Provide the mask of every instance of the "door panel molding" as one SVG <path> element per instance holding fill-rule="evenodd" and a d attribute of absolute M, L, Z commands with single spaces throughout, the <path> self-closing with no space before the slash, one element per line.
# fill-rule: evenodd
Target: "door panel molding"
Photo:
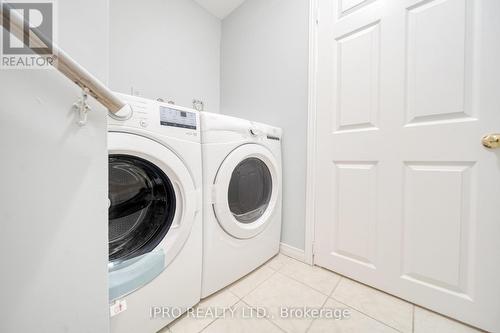
<path fill-rule="evenodd" d="M 500 296 L 498 253 L 500 254 L 498 212 L 500 205 L 500 157 L 497 150 L 486 149 L 480 144 L 483 135 L 500 131 L 500 99 L 497 94 L 500 83 L 500 44 L 496 42 L 500 33 L 500 2 L 496 0 L 385 0 L 368 1 L 317 0 L 319 24 L 311 33 L 315 42 L 311 44 L 310 98 L 309 113 L 307 230 L 314 229 L 314 263 L 414 303 L 488 331 L 500 331 Z"/>

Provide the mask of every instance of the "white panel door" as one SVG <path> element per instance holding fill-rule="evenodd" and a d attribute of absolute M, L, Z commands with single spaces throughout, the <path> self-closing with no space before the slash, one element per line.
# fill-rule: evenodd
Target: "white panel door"
<path fill-rule="evenodd" d="M 315 263 L 438 312 L 490 331 L 500 331 L 500 149 L 487 149 L 481 145 L 482 135 L 500 132 L 500 72 L 498 64 L 500 57 L 500 0 L 319 0 L 319 40 L 316 181 Z"/>

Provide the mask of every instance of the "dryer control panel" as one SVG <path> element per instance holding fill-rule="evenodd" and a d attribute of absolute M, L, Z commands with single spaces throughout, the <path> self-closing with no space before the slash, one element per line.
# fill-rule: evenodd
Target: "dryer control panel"
<path fill-rule="evenodd" d="M 195 113 L 187 111 L 183 111 L 163 106 L 160 106 L 160 124 L 164 126 L 168 126 L 182 128 L 197 130 L 197 118 Z"/>

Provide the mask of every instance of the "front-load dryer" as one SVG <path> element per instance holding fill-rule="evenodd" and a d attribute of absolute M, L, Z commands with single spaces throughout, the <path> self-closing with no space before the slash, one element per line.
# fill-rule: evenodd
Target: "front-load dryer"
<path fill-rule="evenodd" d="M 199 113 L 193 110 L 141 98 L 117 94 L 131 106 L 132 113 L 121 115 L 110 115 L 108 139 L 109 161 L 109 265 L 110 328 L 112 333 L 152 333 L 158 331 L 189 308 L 198 303 L 200 298 L 202 251 L 202 216 L 201 193 L 202 179 Z"/>
<path fill-rule="evenodd" d="M 204 204 L 202 298 L 214 293 L 254 270 L 279 252 L 281 227 L 282 187 L 281 150 L 281 129 L 236 118 L 204 112 L 201 116 L 203 168 L 203 198 Z"/>

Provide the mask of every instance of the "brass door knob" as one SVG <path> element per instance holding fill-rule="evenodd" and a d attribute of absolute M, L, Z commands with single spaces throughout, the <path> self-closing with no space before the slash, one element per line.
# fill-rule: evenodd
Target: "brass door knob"
<path fill-rule="evenodd" d="M 484 136 L 482 139 L 482 143 L 484 147 L 492 149 L 500 148 L 500 134 L 491 134 Z"/>

